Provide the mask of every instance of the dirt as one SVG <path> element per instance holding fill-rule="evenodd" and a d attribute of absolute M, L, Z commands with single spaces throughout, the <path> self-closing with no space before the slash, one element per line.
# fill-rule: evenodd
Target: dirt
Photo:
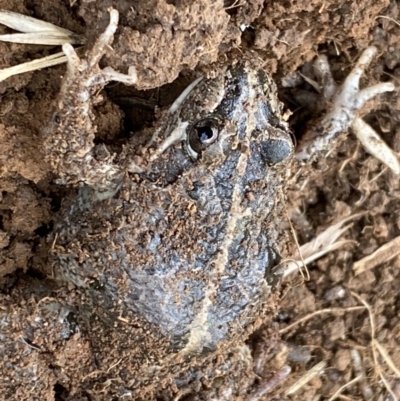
<path fill-rule="evenodd" d="M 363 86 L 386 81 L 398 83 L 400 58 L 398 4 L 390 0 L 330 1 L 266 1 L 232 2 L 148 0 L 134 3 L 127 1 L 0 0 L 0 8 L 36 17 L 85 35 L 90 45 L 108 22 L 108 6 L 116 7 L 122 16 L 112 52 L 102 62 L 125 73 L 131 64 L 138 68 L 139 84 L 135 90 L 111 84 L 98 111 L 103 141 L 121 140 L 132 131 L 151 124 L 155 106 L 164 108 L 195 75 L 202 73 L 211 76 L 240 57 L 258 57 L 280 86 L 282 100 L 292 113 L 290 121 L 294 134 L 299 136 L 318 110 L 318 94 L 294 71 L 298 70 L 307 76 L 312 59 L 321 52 L 328 55 L 335 79 L 342 82 L 363 49 L 372 44 L 378 47 L 379 53 L 362 79 Z M 355 275 L 353 264 L 400 235 L 400 183 L 398 177 L 365 152 L 350 132 L 343 141 L 302 185 L 293 185 L 287 196 L 288 231 L 292 227 L 300 244 L 306 243 L 329 226 L 352 214 L 362 212 L 345 235 L 348 243 L 308 266 L 309 280 L 293 273 L 281 286 L 278 313 L 264 330 L 251 337 L 255 359 L 262 367 L 256 372 L 265 379 L 253 379 L 255 386 L 237 399 L 257 400 L 257 382 L 260 388 L 276 379 L 277 385 L 266 391 L 265 400 L 315 400 L 332 399 L 355 400 L 394 400 L 400 398 L 399 307 L 400 257 Z M 0 346 L 3 359 L 0 380 L 0 400 L 111 400 L 114 389 L 122 379 L 120 367 L 116 376 L 113 358 L 106 372 L 97 368 L 96 355 L 84 335 L 72 329 L 74 311 L 64 311 L 61 306 L 63 299 L 73 304 L 74 288 L 62 288 L 52 281 L 53 273 L 46 262 L 54 219 L 66 189 L 57 185 L 41 154 L 41 132 L 50 112 L 49 105 L 58 93 L 64 65 L 12 77 L 0 83 L 0 290 L 1 338 L 15 338 L 7 352 Z M 400 104 L 397 90 L 369 103 L 364 110 L 366 121 L 377 130 L 392 149 L 400 152 Z M 0 66 L 4 68 L 52 53 L 58 49 L 41 46 L 0 43 Z M 154 385 L 142 390 L 141 399 L 207 399 L 207 386 L 216 385 L 204 381 L 185 395 L 172 386 L 161 389 Z M 325 366 L 289 396 L 290 387 L 321 361 Z M 251 368 L 236 360 L 236 381 L 246 387 Z M 283 379 L 278 375 L 287 364 L 292 372 Z M 133 107 L 126 97 L 146 99 Z M 219 376 L 204 366 L 203 377 Z M 294 240 L 286 258 L 297 252 Z M 215 361 L 209 365 L 216 370 L 224 363 Z M 69 315 L 69 326 L 58 317 Z M 57 327 L 49 326 L 48 321 L 60 321 Z M 299 85 L 287 85 L 290 76 Z M 0 33 L 9 32 L 8 28 L 0 27 Z M 127 393 L 124 399 L 136 399 Z M 361 378 L 360 366 L 366 371 Z M 110 333 L 98 333 L 105 338 Z"/>

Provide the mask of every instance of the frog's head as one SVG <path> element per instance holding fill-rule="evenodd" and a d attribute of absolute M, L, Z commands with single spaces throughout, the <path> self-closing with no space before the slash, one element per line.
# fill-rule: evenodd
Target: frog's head
<path fill-rule="evenodd" d="M 194 169 L 202 169 L 208 172 L 225 171 L 231 174 L 235 170 L 241 154 L 241 168 L 248 162 L 252 165 L 247 174 L 250 180 L 263 179 L 269 167 L 281 164 L 293 154 L 293 144 L 285 123 L 280 122 L 281 104 L 276 95 L 276 87 L 270 77 L 262 71 L 251 69 L 244 65 L 239 65 L 212 79 L 198 79 L 191 84 L 167 111 L 149 143 L 142 149 L 132 168 L 132 172 L 140 172 L 153 182 L 157 181 L 166 185 L 175 181 L 181 176 Z"/>

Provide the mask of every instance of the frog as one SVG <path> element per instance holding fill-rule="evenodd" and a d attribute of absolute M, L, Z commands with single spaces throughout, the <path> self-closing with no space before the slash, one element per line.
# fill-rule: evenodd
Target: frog
<path fill-rule="evenodd" d="M 82 294 L 81 321 L 96 352 L 97 363 L 106 365 L 108 344 L 114 344 L 122 359 L 134 369 L 134 378 L 126 378 L 124 388 L 140 388 L 156 379 L 174 380 L 176 387 L 185 388 L 204 366 L 212 365 L 220 355 L 228 362 L 233 349 L 240 349 L 246 339 L 275 313 L 269 302 L 280 282 L 272 270 L 279 263 L 286 236 L 278 229 L 284 219 L 285 187 L 294 165 L 312 157 L 326 148 L 326 140 L 318 127 L 296 148 L 287 124 L 282 116 L 284 107 L 278 98 L 276 85 L 268 74 L 249 60 L 241 60 L 215 78 L 197 78 L 161 117 L 150 133 L 145 131 L 116 154 L 103 144 L 94 144 L 96 125 L 93 110 L 94 99 L 107 82 L 112 80 L 134 85 L 137 79 L 134 67 L 125 75 L 108 68 L 100 69 L 99 62 L 111 44 L 118 25 L 118 12 L 110 9 L 110 24 L 82 60 L 71 46 L 65 43 L 63 50 L 68 59 L 67 70 L 53 113 L 43 132 L 44 155 L 57 177 L 57 182 L 71 189 L 70 194 L 64 201 L 55 225 L 51 253 L 51 261 L 56 278 L 73 286 Z M 332 96 L 332 111 L 322 123 L 323 131 L 340 130 L 331 122 L 343 120 L 343 105 L 358 104 L 352 109 L 353 117 L 362 103 L 353 79 L 349 84 L 352 96 Z M 234 370 L 237 364 L 219 361 L 220 368 Z"/>

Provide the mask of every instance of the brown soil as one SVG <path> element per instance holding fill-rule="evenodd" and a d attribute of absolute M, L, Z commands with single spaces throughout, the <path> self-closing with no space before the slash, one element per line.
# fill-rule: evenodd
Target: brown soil
<path fill-rule="evenodd" d="M 125 73 L 131 64 L 138 68 L 139 89 L 149 89 L 144 93 L 113 84 L 106 92 L 112 101 L 100 105 L 100 128 L 105 140 L 121 139 L 123 128 L 131 130 L 151 124 L 154 104 L 160 107 L 170 103 L 191 78 L 194 70 L 210 75 L 244 55 L 260 58 L 281 87 L 282 100 L 293 113 L 291 121 L 296 136 L 311 118 L 315 96 L 303 81 L 294 89 L 286 88 L 287 76 L 302 66 L 303 75 L 307 75 L 308 63 L 320 52 L 328 53 L 335 78 L 341 82 L 363 49 L 372 44 L 378 47 L 379 54 L 363 78 L 363 85 L 392 80 L 397 86 L 400 58 L 398 6 L 395 1 L 351 0 L 269 1 L 228 2 L 203 0 L 197 2 L 154 0 L 136 2 L 104 0 L 0 0 L 0 8 L 33 16 L 86 35 L 89 46 L 108 23 L 108 6 L 119 9 L 121 18 L 112 56 L 105 57 L 103 63 Z M 292 374 L 261 399 L 321 400 L 326 399 L 361 400 L 400 399 L 400 301 L 397 290 L 400 285 L 400 257 L 396 258 L 355 276 L 352 264 L 400 235 L 400 183 L 398 177 L 365 152 L 351 134 L 326 161 L 324 169 L 312 175 L 301 189 L 295 185 L 288 193 L 287 211 L 300 244 L 307 242 L 330 225 L 356 212 L 365 212 L 346 234 L 347 244 L 308 266 L 310 279 L 304 283 L 296 273 L 282 284 L 279 312 L 271 325 L 252 339 L 256 344 L 264 343 L 265 353 L 255 347 L 254 359 L 263 365 L 262 376 L 273 377 L 285 365 L 292 367 Z M 57 328 L 45 322 L 63 322 L 60 316 L 73 315 L 73 311 L 62 311 L 61 300 L 73 301 L 74 289 L 58 287 L 51 279 L 52 272 L 45 262 L 54 216 L 67 189 L 57 186 L 41 154 L 41 130 L 49 115 L 49 105 L 58 92 L 65 65 L 13 77 L 0 83 L 0 340 L 14 338 L 11 349 L 0 344 L 0 354 L 3 360 L 0 381 L 0 400 L 112 400 L 113 381 L 123 380 L 113 374 L 113 361 L 106 372 L 98 370 L 89 341 L 79 332 L 56 340 L 53 334 L 71 330 L 62 323 Z M 396 152 L 400 151 L 400 105 L 396 91 L 371 103 L 365 110 L 367 120 Z M 14 65 L 55 52 L 50 47 L 0 43 L 0 67 Z M 142 399 L 207 399 L 204 381 L 197 393 L 181 394 L 170 389 L 143 390 Z M 286 395 L 287 390 L 321 360 L 326 367 L 291 395 Z M 357 351 L 366 376 L 346 385 L 359 376 L 355 360 Z M 145 98 L 140 107 L 127 105 L 126 96 Z M 247 375 L 249 367 L 237 362 L 237 381 Z M 257 400 L 256 389 L 236 399 Z M 92 383 L 90 394 L 83 388 L 84 381 Z M 361 299 L 370 306 L 371 314 L 364 308 Z M 127 394 L 122 399 L 137 399 Z M 294 324 L 307 315 L 308 320 Z M 0 33 L 9 31 L 0 27 Z"/>

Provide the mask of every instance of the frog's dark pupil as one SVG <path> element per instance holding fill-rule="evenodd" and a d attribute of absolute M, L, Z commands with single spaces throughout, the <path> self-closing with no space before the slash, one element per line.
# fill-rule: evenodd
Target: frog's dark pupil
<path fill-rule="evenodd" d="M 198 127 L 196 128 L 198 136 L 200 142 L 203 143 L 212 138 L 213 137 L 213 133 L 212 129 L 208 126 L 201 126 L 203 127 Z"/>

